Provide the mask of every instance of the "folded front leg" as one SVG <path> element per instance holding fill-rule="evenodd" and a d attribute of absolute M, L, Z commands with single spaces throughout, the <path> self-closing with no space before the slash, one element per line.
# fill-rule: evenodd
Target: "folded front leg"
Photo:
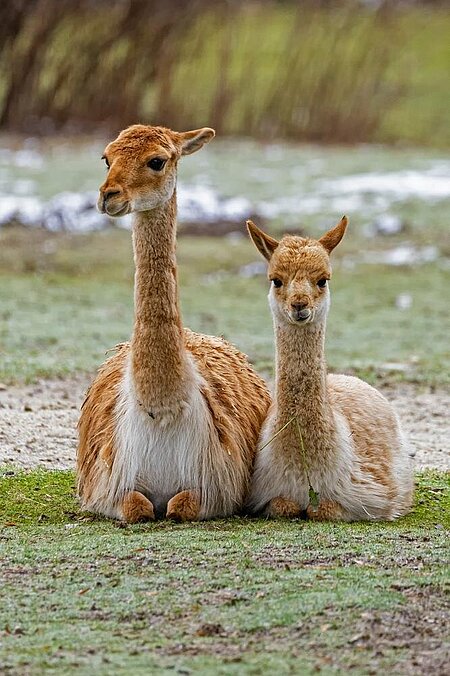
<path fill-rule="evenodd" d="M 308 506 L 307 511 L 307 515 L 309 519 L 319 521 L 349 521 L 348 516 L 342 506 L 337 502 L 330 500 L 321 500 L 318 507 Z"/>
<path fill-rule="evenodd" d="M 153 503 L 141 493 L 137 491 L 131 491 L 124 496 L 122 503 L 122 514 L 125 521 L 129 523 L 135 523 L 143 521 L 154 520 L 155 517 Z"/>
<path fill-rule="evenodd" d="M 265 510 L 265 514 L 269 517 L 276 518 L 276 517 L 293 518 L 297 517 L 301 515 L 302 510 L 299 504 L 292 500 L 280 496 L 271 499 L 268 504 Z"/>
<path fill-rule="evenodd" d="M 166 518 L 178 521 L 190 521 L 198 519 L 200 514 L 200 497 L 198 491 L 192 491 L 186 490 L 178 493 L 169 500 L 167 507 Z"/>

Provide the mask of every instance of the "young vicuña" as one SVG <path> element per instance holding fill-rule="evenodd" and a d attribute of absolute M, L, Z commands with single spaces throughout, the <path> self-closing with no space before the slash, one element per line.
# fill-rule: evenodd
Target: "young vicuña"
<path fill-rule="evenodd" d="M 250 235 L 257 248 L 269 262 L 268 275 L 271 282 L 269 300 L 274 322 L 276 349 L 276 382 L 274 399 L 261 432 L 248 506 L 251 510 L 271 516 L 296 516 L 306 509 L 309 517 L 320 520 L 352 520 L 393 519 L 406 513 L 411 505 L 413 486 L 412 464 L 409 449 L 392 406 L 377 390 L 355 377 L 327 374 L 324 350 L 326 321 L 330 302 L 329 281 L 331 274 L 329 255 L 342 239 L 348 220 L 344 217 L 337 225 L 318 240 L 287 235 L 278 241 L 264 233 L 251 222 L 247 223 Z"/>
<path fill-rule="evenodd" d="M 223 339 L 198 334 L 182 327 L 179 308 L 175 251 L 176 229 L 176 169 L 180 157 L 197 151 L 214 136 L 214 130 L 207 128 L 181 133 L 160 127 L 134 125 L 125 130 L 106 148 L 104 156 L 108 169 L 106 180 L 100 188 L 99 209 L 113 217 L 134 212 L 133 237 L 135 265 L 135 320 L 131 342 L 118 346 L 117 352 L 105 362 L 87 393 L 79 424 L 78 491 L 85 509 L 131 522 L 153 518 L 159 513 L 175 519 L 184 520 L 229 515 L 241 508 L 247 492 L 260 428 L 268 409 L 270 398 L 264 382 L 248 364 L 246 357 Z"/>

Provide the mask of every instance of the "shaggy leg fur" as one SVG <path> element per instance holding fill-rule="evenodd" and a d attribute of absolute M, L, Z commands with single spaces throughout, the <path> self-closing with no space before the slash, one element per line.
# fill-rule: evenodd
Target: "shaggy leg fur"
<path fill-rule="evenodd" d="M 177 494 L 168 501 L 167 508 L 166 517 L 173 520 L 180 521 L 190 521 L 198 519 L 200 512 L 200 499 L 198 493 L 195 491 L 189 491 L 185 490 Z"/>
<path fill-rule="evenodd" d="M 129 523 L 136 523 L 142 521 L 153 520 L 155 519 L 153 504 L 142 494 L 136 491 L 132 491 L 125 496 L 122 503 L 122 511 L 124 520 Z"/>
<path fill-rule="evenodd" d="M 308 505 L 307 512 L 307 518 L 318 521 L 332 521 L 347 520 L 345 517 L 344 511 L 339 503 L 329 500 L 322 500 L 317 508 L 314 508 Z"/>
<path fill-rule="evenodd" d="M 294 518 L 300 516 L 302 512 L 300 505 L 296 502 L 282 497 L 277 497 L 270 500 L 265 511 L 268 517 L 277 518 L 275 517 Z"/>

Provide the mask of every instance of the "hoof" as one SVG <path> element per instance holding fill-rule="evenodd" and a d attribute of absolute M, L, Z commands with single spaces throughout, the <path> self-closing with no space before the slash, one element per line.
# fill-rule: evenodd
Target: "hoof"
<path fill-rule="evenodd" d="M 266 516 L 273 518 L 279 517 L 288 518 L 292 518 L 299 517 L 303 511 L 298 503 L 294 501 L 281 497 L 277 497 L 270 500 L 266 509 Z"/>
<path fill-rule="evenodd" d="M 128 523 L 135 523 L 143 521 L 153 520 L 155 519 L 153 504 L 143 494 L 136 491 L 132 491 L 125 496 L 122 503 L 122 509 L 123 519 Z"/>
<path fill-rule="evenodd" d="M 182 522 L 195 520 L 199 518 L 200 510 L 200 500 L 197 491 L 182 491 L 169 500 L 167 507 L 166 518 Z"/>

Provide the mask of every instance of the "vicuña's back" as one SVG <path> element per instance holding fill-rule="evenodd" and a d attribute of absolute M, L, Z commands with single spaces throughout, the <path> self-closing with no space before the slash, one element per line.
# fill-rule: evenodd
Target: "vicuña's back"
<path fill-rule="evenodd" d="M 249 233 L 258 249 L 269 262 L 268 276 L 271 281 L 269 300 L 274 322 L 276 346 L 276 390 L 274 400 L 262 430 L 253 479 L 249 507 L 256 512 L 263 511 L 270 516 L 295 516 L 306 510 L 310 518 L 337 520 L 393 519 L 406 513 L 411 505 L 413 489 L 412 465 L 409 448 L 392 405 L 374 388 L 357 378 L 343 375 L 327 375 L 324 349 L 326 322 L 330 301 L 328 282 L 331 276 L 329 255 L 343 237 L 348 222 L 345 216 L 336 227 L 317 240 L 286 236 L 279 242 L 264 233 L 252 223 L 248 222 Z"/>

